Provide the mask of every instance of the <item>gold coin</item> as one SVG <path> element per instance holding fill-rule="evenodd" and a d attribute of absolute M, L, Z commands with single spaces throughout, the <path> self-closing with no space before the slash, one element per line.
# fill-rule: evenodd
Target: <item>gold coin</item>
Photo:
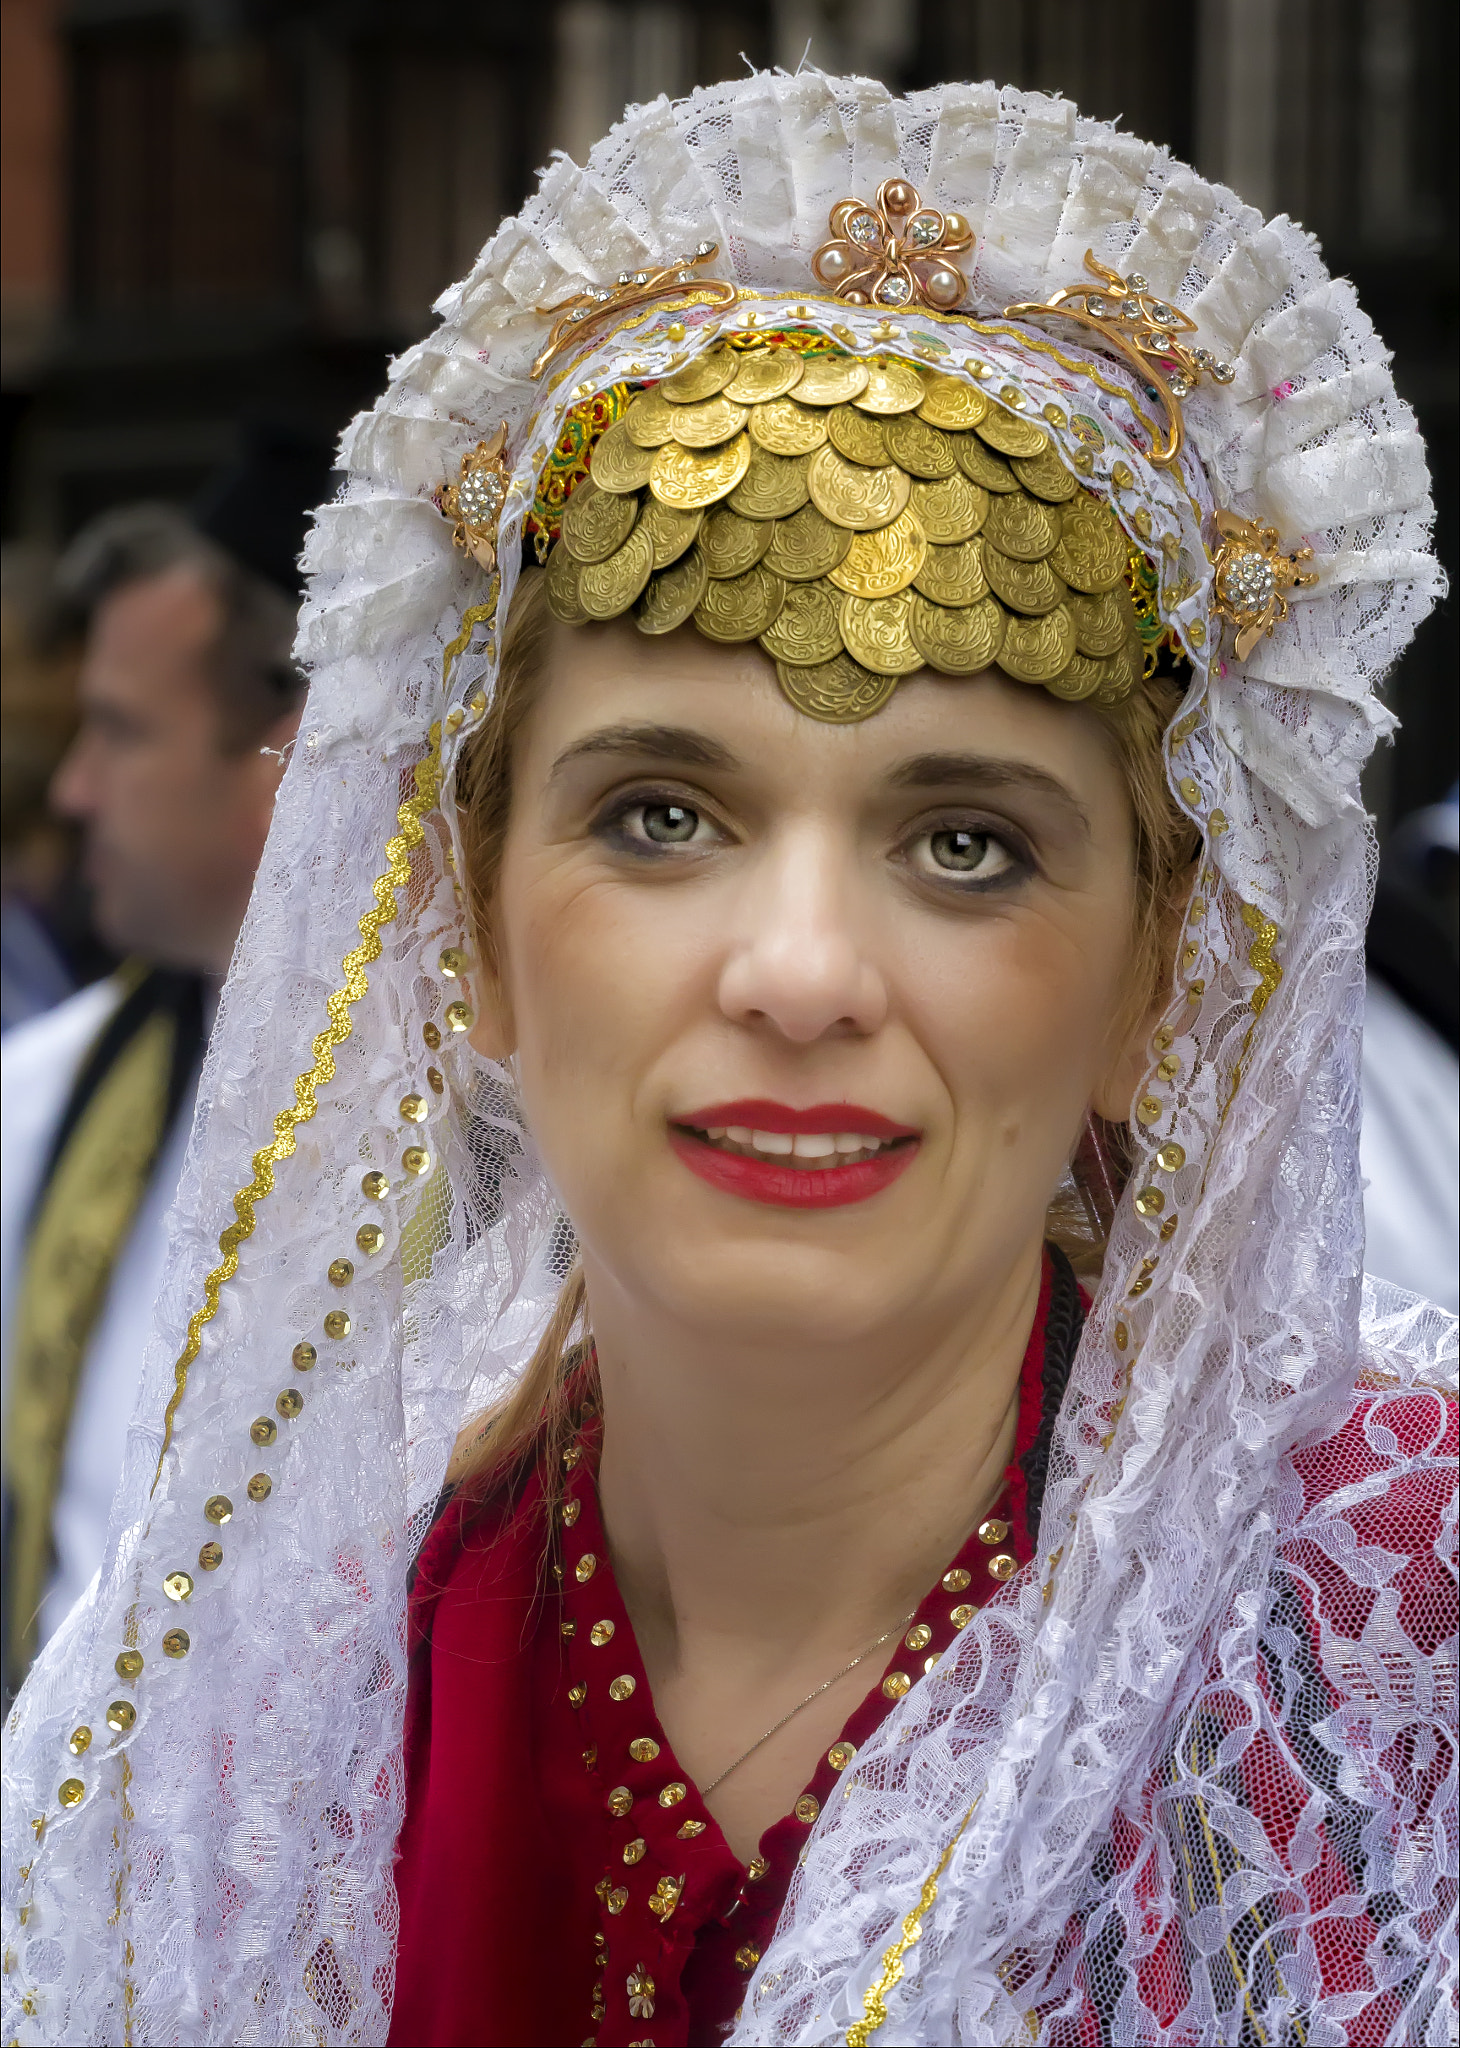
<path fill-rule="evenodd" d="M 847 651 L 864 667 L 880 674 L 906 675 L 923 665 L 923 658 L 912 637 L 910 626 L 912 599 L 905 593 L 883 598 L 864 598 L 850 594 L 842 596 L 840 614 L 841 636 Z"/>
<path fill-rule="evenodd" d="M 1072 656 L 1068 665 L 1056 676 L 1047 680 L 1044 686 L 1054 695 L 1066 702 L 1083 701 L 1095 695 L 1107 678 L 1107 664 L 1105 660 L 1089 657 L 1078 651 Z"/>
<path fill-rule="evenodd" d="M 764 556 L 775 531 L 774 522 L 744 518 L 721 503 L 706 514 L 699 536 L 699 546 L 711 578 L 728 578 L 742 575 Z"/>
<path fill-rule="evenodd" d="M 801 382 L 804 360 L 793 348 L 783 348 L 738 353 L 736 373 L 724 390 L 724 396 L 739 404 L 760 404 L 785 395 Z"/>
<path fill-rule="evenodd" d="M 756 639 L 774 623 L 785 601 L 787 585 L 759 564 L 738 578 L 709 581 L 693 616 L 697 629 L 711 640 L 734 643 Z"/>
<path fill-rule="evenodd" d="M 621 418 L 608 428 L 593 450 L 591 461 L 592 479 L 601 490 L 622 493 L 637 491 L 647 485 L 654 452 L 634 441 L 629 432 L 627 418 Z"/>
<path fill-rule="evenodd" d="M 653 544 L 648 528 L 637 524 L 622 546 L 603 562 L 581 565 L 578 582 L 579 601 L 590 619 L 611 620 L 626 612 L 642 592 L 653 569 Z"/>
<path fill-rule="evenodd" d="M 708 580 L 706 566 L 697 546 L 692 548 L 670 567 L 652 577 L 635 610 L 635 622 L 641 632 L 656 635 L 673 631 L 688 620 L 704 593 Z"/>
<path fill-rule="evenodd" d="M 745 426 L 749 409 L 728 400 L 722 394 L 701 403 L 673 408 L 671 420 L 672 438 L 682 446 L 697 448 L 711 448 L 727 440 Z"/>
<path fill-rule="evenodd" d="M 954 439 L 954 453 L 960 467 L 970 481 L 992 493 L 1004 493 L 1017 490 L 1018 484 L 1009 465 L 984 444 L 975 433 L 957 435 Z"/>
<path fill-rule="evenodd" d="M 910 364 L 897 358 L 870 364 L 867 386 L 851 401 L 866 412 L 888 416 L 914 411 L 924 400 L 926 389 L 919 371 Z"/>
<path fill-rule="evenodd" d="M 982 672 L 997 659 L 1006 631 L 1006 615 L 996 601 L 987 595 L 974 604 L 955 608 L 945 607 L 918 593 L 913 596 L 910 624 L 913 639 L 926 665 L 945 675 L 964 676 Z"/>
<path fill-rule="evenodd" d="M 953 545 L 931 545 L 914 581 L 915 587 L 927 597 L 941 606 L 961 606 L 974 604 L 988 595 L 988 588 L 981 561 L 981 540 L 975 538 Z"/>
<path fill-rule="evenodd" d="M 651 391 L 641 391 L 632 402 L 624 418 L 629 438 L 641 447 L 656 448 L 672 439 L 672 417 L 674 409 L 662 395 L 659 389 Z"/>
<path fill-rule="evenodd" d="M 828 723 L 856 723 L 875 713 L 889 699 L 899 679 L 896 675 L 868 672 L 848 654 L 842 653 L 824 664 L 799 666 L 780 661 L 776 664 L 778 680 L 785 696 L 803 714 Z"/>
<path fill-rule="evenodd" d="M 992 499 L 983 531 L 987 541 L 1005 554 L 1023 561 L 1041 560 L 1051 553 L 1060 538 L 1059 518 L 1040 501 L 1017 491 Z"/>
<path fill-rule="evenodd" d="M 1126 570 L 1128 559 L 1127 543 L 1118 524 L 1106 508 L 1083 494 L 1061 510 L 1061 538 L 1049 561 L 1071 587 L 1089 593 L 1097 593 L 1113 589 Z"/>
<path fill-rule="evenodd" d="M 778 457 L 759 447 L 753 447 L 750 463 L 744 478 L 728 498 L 731 508 L 746 517 L 769 519 L 787 518 L 807 502 L 807 457 Z"/>
<path fill-rule="evenodd" d="M 952 442 L 946 434 L 911 413 L 889 418 L 883 428 L 889 457 L 914 476 L 926 479 L 943 479 L 953 475 L 958 466 Z"/>
<path fill-rule="evenodd" d="M 1016 680 L 1034 684 L 1046 683 L 1058 677 L 1075 655 L 1074 623 L 1062 605 L 1036 619 L 1009 617 L 1001 647 L 996 658 L 999 667 Z"/>
<path fill-rule="evenodd" d="M 1082 655 L 1097 659 L 1109 657 L 1122 647 L 1132 627 L 1133 609 L 1129 601 L 1121 603 L 1122 593 L 1118 588 L 1098 595 L 1089 595 L 1073 591 L 1066 601 L 1075 626 L 1077 648 Z"/>
<path fill-rule="evenodd" d="M 849 459 L 870 467 L 886 466 L 889 456 L 883 422 L 871 415 L 858 411 L 852 404 L 832 409 L 827 416 L 828 438 L 832 446 Z"/>
<path fill-rule="evenodd" d="M 804 666 L 829 662 L 843 651 L 836 595 L 819 583 L 797 583 L 788 587 L 783 607 L 770 627 L 760 635 L 760 645 L 776 660 Z"/>
<path fill-rule="evenodd" d="M 887 597 L 907 588 L 918 574 L 927 553 L 927 540 L 914 514 L 907 509 L 885 527 L 855 535 L 843 560 L 829 572 L 829 581 L 839 589 L 866 598 Z"/>
<path fill-rule="evenodd" d="M 990 494 L 958 472 L 947 478 L 935 481 L 915 479 L 911 488 L 910 503 L 930 542 L 948 546 L 968 539 L 983 527 L 990 504 Z"/>
<path fill-rule="evenodd" d="M 804 359 L 802 378 L 796 387 L 800 399 L 805 403 L 828 407 L 849 403 L 866 389 L 869 379 L 869 370 L 866 363 L 855 358 L 838 354 L 810 355 Z"/>
<path fill-rule="evenodd" d="M 824 410 L 805 407 L 790 397 L 783 397 L 755 407 L 749 413 L 749 431 L 756 444 L 777 455 L 786 456 L 806 455 L 823 444 L 827 437 L 827 416 Z"/>
<path fill-rule="evenodd" d="M 1105 675 L 1096 693 L 1096 702 L 1108 705 L 1122 701 L 1139 682 L 1144 672 L 1144 649 L 1137 634 L 1132 633 L 1119 651 L 1104 663 Z"/>
<path fill-rule="evenodd" d="M 705 514 L 701 510 L 681 511 L 667 505 L 650 495 L 644 501 L 640 514 L 640 523 L 646 526 L 653 542 L 655 571 L 662 570 L 678 559 L 697 537 Z"/>
<path fill-rule="evenodd" d="M 985 416 L 989 407 L 989 400 L 979 388 L 964 379 L 926 370 L 923 374 L 926 395 L 919 409 L 919 416 L 933 426 L 951 431 L 972 430 Z"/>
<path fill-rule="evenodd" d="M 578 484 L 564 509 L 561 534 L 563 544 L 580 563 L 593 564 L 605 561 L 623 545 L 634 525 L 638 512 L 638 502 L 632 497 L 601 490 L 590 475 Z"/>
<path fill-rule="evenodd" d="M 911 479 L 894 464 L 872 469 L 851 463 L 829 446 L 823 446 L 810 459 L 807 478 L 811 501 L 834 523 L 861 532 L 888 524 L 904 510 L 910 498 Z"/>
<path fill-rule="evenodd" d="M 1075 478 L 1052 445 L 1038 455 L 1028 458 L 1013 458 L 1011 466 L 1020 484 L 1037 497 L 1051 503 L 1065 502 L 1072 498 L 1079 487 Z"/>
<path fill-rule="evenodd" d="M 828 576 L 845 556 L 854 539 L 850 530 L 833 524 L 813 505 L 805 504 L 789 518 L 773 523 L 771 543 L 763 559 L 767 568 L 788 581 L 805 582 Z"/>
<path fill-rule="evenodd" d="M 721 392 L 734 379 L 739 363 L 739 356 L 722 346 L 705 353 L 673 375 L 665 379 L 656 387 L 665 399 L 675 404 L 696 404 Z"/>
<path fill-rule="evenodd" d="M 752 442 L 744 432 L 713 450 L 699 451 L 683 448 L 673 441 L 659 448 L 651 474 L 650 487 L 655 497 L 678 510 L 704 508 L 724 497 L 742 480 L 749 466 Z"/>
<path fill-rule="evenodd" d="M 998 404 L 991 404 L 987 413 L 974 430 L 987 444 L 1005 456 L 1027 458 L 1037 456 L 1049 448 L 1049 437 L 1046 429 L 1032 420 L 1019 417 Z"/>
<path fill-rule="evenodd" d="M 1048 561 L 1021 561 L 1010 557 L 990 545 L 986 533 L 982 538 L 982 565 L 989 587 L 1008 609 L 1027 616 L 1039 616 L 1053 610 L 1066 594 L 1066 587 L 1054 573 Z"/>
<path fill-rule="evenodd" d="M 581 604 L 578 587 L 581 566 L 560 541 L 552 548 L 546 567 L 546 595 L 550 610 L 556 618 L 569 625 L 581 625 L 588 622 L 589 616 Z"/>

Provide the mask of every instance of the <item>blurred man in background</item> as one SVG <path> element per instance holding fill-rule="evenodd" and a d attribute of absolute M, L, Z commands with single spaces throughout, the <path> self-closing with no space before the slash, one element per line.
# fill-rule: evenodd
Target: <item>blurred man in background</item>
<path fill-rule="evenodd" d="M 244 464 L 196 522 L 165 506 L 136 506 L 102 516 L 79 536 L 59 565 L 58 588 L 84 631 L 77 734 L 51 788 L 54 808 L 80 825 L 98 935 L 125 960 L 121 969 L 5 1036 L 0 1246 L 5 1388 L 5 1693 L 99 1567 L 165 1252 L 164 1225 L 185 1152 L 206 1037 L 267 833 L 285 751 L 296 730 L 304 682 L 289 658 L 298 604 L 294 565 L 306 510 L 326 486 L 320 463 L 264 464 Z"/>

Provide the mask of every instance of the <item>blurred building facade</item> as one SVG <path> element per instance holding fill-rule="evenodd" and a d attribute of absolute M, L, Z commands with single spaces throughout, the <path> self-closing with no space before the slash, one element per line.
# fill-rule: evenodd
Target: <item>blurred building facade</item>
<path fill-rule="evenodd" d="M 630 100 L 683 91 L 757 62 L 868 72 L 901 89 L 959 75 L 1059 92 L 1170 147 L 1268 211 L 1287 210 L 1320 235 L 1332 268 L 1351 275 L 1392 348 L 1399 386 L 1418 408 L 1435 463 L 1442 555 L 1455 562 L 1456 468 L 1454 0 L 1195 0 L 1187 9 L 1153 9 L 1146 0 L 618 0 L 539 0 L 537 5 L 385 0 L 3 0 L 4 221 L 3 324 L 4 527 L 7 540 L 55 546 L 97 510 L 142 495 L 186 500 L 259 416 L 331 434 L 379 388 L 389 355 L 424 328 L 435 293 L 465 270 L 489 229 L 524 197 L 553 147 L 580 156 Z M 1370 799 L 1385 823 L 1441 796 L 1454 774 L 1457 662 L 1452 614 L 1430 621 L 1391 687 L 1406 737 L 1376 765 Z"/>

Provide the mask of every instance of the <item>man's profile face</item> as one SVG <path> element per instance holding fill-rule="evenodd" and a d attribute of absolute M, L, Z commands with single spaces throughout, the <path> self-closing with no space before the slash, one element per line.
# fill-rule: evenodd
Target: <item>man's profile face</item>
<path fill-rule="evenodd" d="M 219 597 L 196 567 L 183 564 L 121 586 L 98 605 L 86 645 L 79 683 L 82 728 L 56 776 L 52 794 L 57 809 L 81 823 L 97 928 L 111 946 L 160 965 L 215 974 L 225 972 L 263 845 L 278 779 L 276 763 L 260 756 L 258 742 L 226 752 L 221 705 L 211 663 L 223 620 Z"/>

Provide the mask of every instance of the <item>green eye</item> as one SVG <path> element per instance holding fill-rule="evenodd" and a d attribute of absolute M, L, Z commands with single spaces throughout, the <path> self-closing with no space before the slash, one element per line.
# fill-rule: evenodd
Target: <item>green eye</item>
<path fill-rule="evenodd" d="M 692 840 L 700 822 L 698 814 L 693 810 L 678 804 L 644 805 L 641 813 L 645 836 L 656 843 L 665 844 L 685 843 Z"/>
<path fill-rule="evenodd" d="M 982 865 L 990 850 L 990 836 L 960 829 L 944 829 L 930 835 L 930 848 L 935 864 L 946 871 L 960 873 L 972 872 Z"/>

